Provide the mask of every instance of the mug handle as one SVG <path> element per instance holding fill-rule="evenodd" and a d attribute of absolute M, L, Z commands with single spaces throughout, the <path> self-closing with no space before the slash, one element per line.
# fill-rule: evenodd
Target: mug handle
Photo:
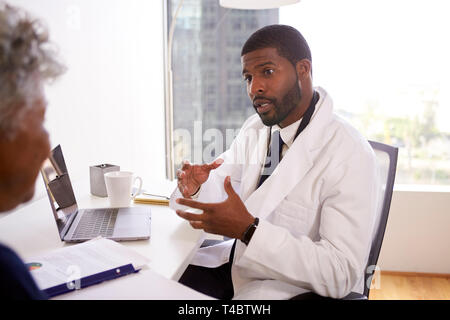
<path fill-rule="evenodd" d="M 139 179 L 139 187 L 137 192 L 133 195 L 132 196 L 132 200 L 134 200 L 137 195 L 141 194 L 143 181 L 141 177 L 137 176 L 134 178 L 133 185 L 134 185 L 137 179 L 138 181 Z"/>

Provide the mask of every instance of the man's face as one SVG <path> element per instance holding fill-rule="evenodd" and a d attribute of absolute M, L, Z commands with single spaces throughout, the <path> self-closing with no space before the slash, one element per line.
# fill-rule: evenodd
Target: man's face
<path fill-rule="evenodd" d="M 299 103 L 301 99 L 301 91 L 296 71 L 293 65 L 285 58 L 279 55 L 277 49 L 273 48 L 265 48 L 250 52 L 242 56 L 243 76 L 247 84 L 247 91 L 255 109 L 262 121 L 267 126 L 278 124 L 283 128 L 299 119 L 291 119 L 294 115 L 293 111 L 299 107 Z"/>
<path fill-rule="evenodd" d="M 34 194 L 35 182 L 43 161 L 49 156 L 50 149 L 49 138 L 48 134 L 43 125 L 44 121 L 46 107 L 46 103 L 43 94 L 33 101 L 33 107 L 27 110 L 17 131 L 12 140 L 0 134 L 0 212 L 10 210 L 14 208 L 18 205 L 31 199 Z"/>

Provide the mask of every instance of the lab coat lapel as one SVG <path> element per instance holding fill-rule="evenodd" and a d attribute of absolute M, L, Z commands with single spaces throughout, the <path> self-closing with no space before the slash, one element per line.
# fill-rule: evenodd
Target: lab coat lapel
<path fill-rule="evenodd" d="M 265 160 L 265 156 L 267 149 L 267 144 L 270 131 L 270 127 L 265 127 L 265 130 L 257 129 L 259 133 L 257 145 L 258 146 L 255 150 L 250 144 L 247 148 L 247 151 L 251 153 L 248 159 L 252 159 L 246 166 L 245 173 L 242 179 L 241 192 L 241 198 L 244 202 L 252 193 L 256 187 L 261 172 L 263 161 Z"/>
<path fill-rule="evenodd" d="M 270 214 L 289 193 L 295 185 L 299 183 L 303 177 L 309 170 L 313 163 L 310 158 L 307 146 L 303 143 L 299 136 L 288 151 L 285 156 L 275 169 L 271 176 L 256 190 L 252 193 L 245 203 L 249 212 L 263 219 Z"/>

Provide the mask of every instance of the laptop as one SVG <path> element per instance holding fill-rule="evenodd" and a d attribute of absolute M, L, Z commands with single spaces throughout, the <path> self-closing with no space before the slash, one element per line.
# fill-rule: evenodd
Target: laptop
<path fill-rule="evenodd" d="M 62 151 L 61 146 L 59 145 L 51 151 L 49 158 L 44 163 L 41 169 L 41 173 L 44 181 L 50 203 L 58 229 L 61 240 L 67 242 L 83 242 L 100 236 L 117 241 L 149 239 L 151 227 L 151 208 L 145 207 L 78 209 L 75 197 L 67 168 Z"/>

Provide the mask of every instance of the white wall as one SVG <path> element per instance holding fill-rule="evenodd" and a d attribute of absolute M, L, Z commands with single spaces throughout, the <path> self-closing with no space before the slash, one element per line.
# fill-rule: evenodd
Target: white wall
<path fill-rule="evenodd" d="M 409 272 L 438 273 L 450 274 L 450 192 L 444 190 L 440 191 L 396 190 L 393 195 L 389 219 L 378 263 L 382 270 Z"/>
<path fill-rule="evenodd" d="M 89 166 L 104 163 L 120 164 L 121 169 L 134 171 L 144 179 L 144 188 L 149 187 L 151 181 L 165 179 L 164 108 L 163 39 L 163 12 L 162 1 L 125 0 L 8 0 L 12 4 L 22 7 L 47 23 L 52 41 L 60 48 L 60 54 L 68 68 L 68 72 L 57 82 L 47 88 L 48 107 L 46 125 L 50 134 L 52 146 L 62 145 L 72 180 L 80 180 L 89 181 Z M 38 189 L 36 197 L 41 196 L 43 191 L 41 178 L 37 182 Z"/>

